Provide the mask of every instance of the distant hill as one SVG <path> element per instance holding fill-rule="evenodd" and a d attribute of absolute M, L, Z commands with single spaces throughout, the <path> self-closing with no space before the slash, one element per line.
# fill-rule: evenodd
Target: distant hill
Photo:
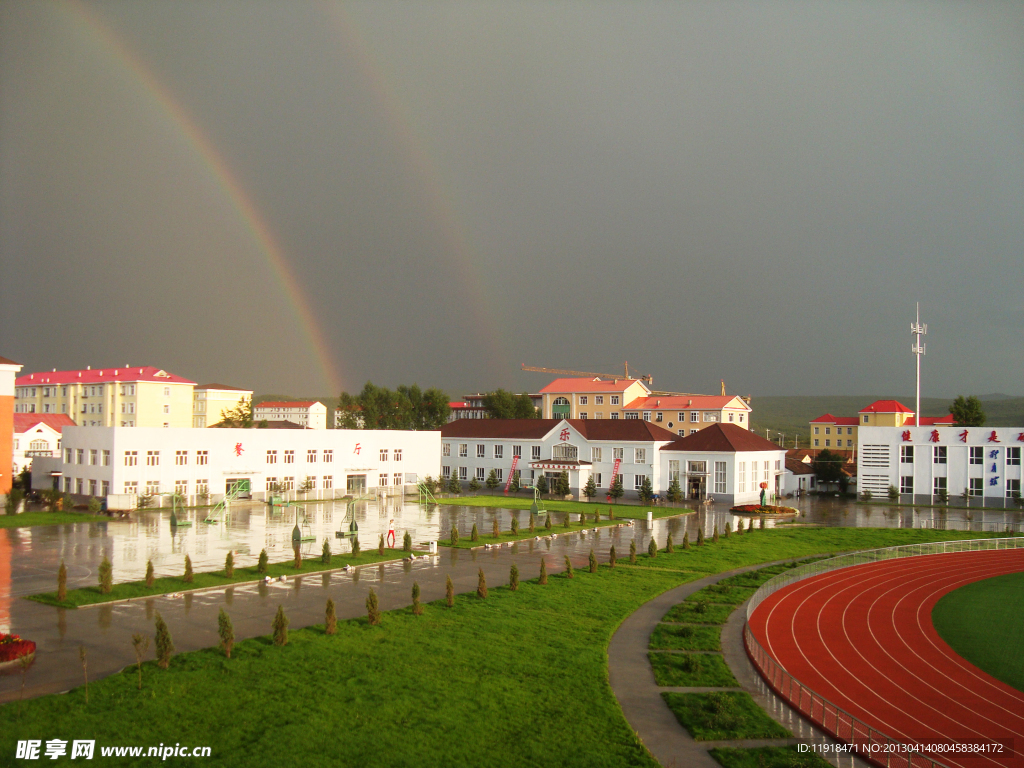
<path fill-rule="evenodd" d="M 763 434 L 765 429 L 773 430 L 769 437 L 774 441 L 780 436 L 776 432 L 785 433 L 786 447 L 792 447 L 794 437 L 799 436 L 801 446 L 808 447 L 810 437 L 809 424 L 811 420 L 827 413 L 837 416 L 855 416 L 861 408 L 879 399 L 896 399 L 909 407 L 914 408 L 914 397 L 885 395 L 873 396 L 805 396 L 753 397 L 751 427 Z M 980 396 L 987 419 L 986 425 L 995 427 L 1010 426 L 1024 426 L 1024 398 L 995 394 Z M 941 416 L 948 413 L 952 398 L 922 398 L 922 416 Z"/>

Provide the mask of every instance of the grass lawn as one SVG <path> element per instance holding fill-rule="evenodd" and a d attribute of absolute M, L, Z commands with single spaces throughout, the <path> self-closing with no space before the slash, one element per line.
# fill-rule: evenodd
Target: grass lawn
<path fill-rule="evenodd" d="M 1024 602 L 1024 573 L 1014 573 L 994 577 L 966 585 L 943 596 L 934 607 L 932 614 L 933 623 L 940 636 L 960 655 L 992 676 L 1019 690 L 1024 692 Z"/>
<path fill-rule="evenodd" d="M 743 586 L 721 585 L 709 585 L 701 590 L 692 597 L 699 599 L 707 599 L 710 603 L 738 606 L 752 596 L 754 589 Z"/>
<path fill-rule="evenodd" d="M 747 692 L 679 693 L 665 692 L 661 695 L 678 720 L 696 741 L 792 737 L 791 733 L 773 720 L 757 705 Z"/>
<path fill-rule="evenodd" d="M 707 605 L 702 612 L 699 602 L 687 600 L 676 605 L 666 613 L 662 620 L 668 622 L 677 622 L 703 624 L 724 624 L 735 609 L 735 606 L 727 605 Z"/>
<path fill-rule="evenodd" d="M 461 549 L 469 549 L 482 546 L 486 544 L 495 544 L 533 539 L 537 536 L 547 536 L 555 534 L 577 533 L 582 530 L 589 530 L 595 527 L 599 528 L 619 525 L 623 521 L 613 520 L 608 520 L 603 515 L 601 520 L 595 523 L 591 516 L 586 522 L 572 521 L 568 528 L 563 525 L 564 514 L 556 513 L 552 520 L 552 529 L 547 529 L 543 518 L 535 520 L 535 533 L 530 533 L 528 515 L 523 524 L 515 535 L 510 531 L 503 531 L 501 536 L 493 537 L 493 527 L 484 523 L 477 523 L 479 538 L 476 542 L 472 541 L 470 532 L 464 533 L 460 530 L 460 539 L 454 546 Z M 439 541 L 440 546 L 453 546 L 449 540 Z"/>
<path fill-rule="evenodd" d="M 655 519 L 693 513 L 693 509 L 688 507 L 644 506 L 626 503 L 612 504 L 602 501 L 589 502 L 556 500 L 543 500 L 537 503 L 540 508 L 554 513 L 553 522 L 561 522 L 562 513 L 585 514 L 592 516 L 596 510 L 603 520 L 612 511 L 616 519 L 645 519 L 650 511 Z M 533 502 L 532 497 L 492 496 L 463 496 L 452 499 L 439 500 L 439 504 L 447 506 L 488 507 L 529 510 Z"/>
<path fill-rule="evenodd" d="M 97 522 L 109 522 L 112 518 L 85 513 L 37 511 L 30 511 L 15 515 L 8 515 L 0 514 L 0 529 L 5 528 L 65 524 Z"/>
<path fill-rule="evenodd" d="M 709 750 L 709 754 L 725 768 L 830 768 L 831 764 L 819 755 L 812 752 L 800 753 L 796 745 L 778 747 L 765 747 L 748 749 L 732 748 L 717 748 Z"/>
<path fill-rule="evenodd" d="M 738 687 L 739 684 L 720 655 L 695 653 L 649 653 L 648 655 L 657 685 L 676 687 Z"/>
<path fill-rule="evenodd" d="M 719 651 L 721 647 L 720 638 L 721 628 L 714 626 L 659 624 L 652 633 L 648 648 L 655 650 Z"/>
<path fill-rule="evenodd" d="M 155 579 L 153 587 L 147 587 L 143 581 L 115 583 L 110 593 L 104 594 L 100 592 L 98 585 L 69 590 L 63 602 L 57 600 L 56 592 L 37 594 L 26 598 L 37 602 L 60 607 L 71 608 L 126 599 L 142 598 L 194 589 L 226 586 L 237 583 L 262 579 L 263 575 L 258 573 L 256 567 L 236 567 L 232 578 L 227 577 L 223 571 L 194 573 L 194 582 L 188 583 L 180 577 L 164 577 Z M 347 564 L 352 566 L 370 564 L 407 557 L 409 553 L 396 549 L 386 549 L 383 556 L 375 549 L 362 550 L 357 558 L 349 554 L 333 556 L 330 564 L 322 564 L 319 556 L 302 560 L 301 569 L 295 570 L 292 559 L 268 565 L 267 575 L 273 578 L 280 576 L 290 577 L 340 568 Z"/>

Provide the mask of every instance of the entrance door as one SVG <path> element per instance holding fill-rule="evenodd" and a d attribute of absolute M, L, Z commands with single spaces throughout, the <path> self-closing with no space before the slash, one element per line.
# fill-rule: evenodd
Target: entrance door
<path fill-rule="evenodd" d="M 703 478 L 697 477 L 692 477 L 688 479 L 689 493 L 689 499 L 701 499 L 703 495 L 703 484 L 704 486 Z"/>
<path fill-rule="evenodd" d="M 230 494 L 235 488 L 238 497 L 251 498 L 251 480 L 247 478 L 230 478 L 226 480 L 225 494 Z"/>
<path fill-rule="evenodd" d="M 366 477 L 365 473 L 360 475 L 348 475 L 346 481 L 346 490 L 349 495 L 355 496 L 364 494 L 366 490 Z"/>

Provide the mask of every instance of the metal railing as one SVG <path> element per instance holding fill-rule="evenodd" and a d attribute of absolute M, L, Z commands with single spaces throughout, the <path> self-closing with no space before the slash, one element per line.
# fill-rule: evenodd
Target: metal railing
<path fill-rule="evenodd" d="M 749 657 L 765 681 L 780 698 L 830 735 L 853 746 L 854 750 L 873 763 L 891 768 L 946 768 L 946 764 L 911 749 L 904 743 L 887 735 L 831 702 L 796 679 L 758 643 L 749 625 L 749 619 L 763 600 L 775 592 L 804 579 L 847 567 L 899 558 L 958 552 L 1006 549 L 1024 549 L 1024 538 L 993 538 L 927 543 L 856 552 L 799 566 L 774 577 L 758 588 L 748 603 L 744 634 L 745 646 Z"/>

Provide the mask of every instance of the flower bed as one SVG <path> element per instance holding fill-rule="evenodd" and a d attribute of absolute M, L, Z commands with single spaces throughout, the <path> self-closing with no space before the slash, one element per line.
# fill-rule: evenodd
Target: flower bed
<path fill-rule="evenodd" d="M 15 662 L 22 657 L 27 656 L 31 656 L 36 651 L 36 644 L 32 641 L 22 639 L 17 635 L 13 635 L 0 633 L 0 665 L 11 662 Z"/>
<path fill-rule="evenodd" d="M 758 504 L 746 504 L 732 507 L 730 511 L 742 514 L 798 514 L 799 510 L 791 507 L 771 505 L 762 506 Z"/>

